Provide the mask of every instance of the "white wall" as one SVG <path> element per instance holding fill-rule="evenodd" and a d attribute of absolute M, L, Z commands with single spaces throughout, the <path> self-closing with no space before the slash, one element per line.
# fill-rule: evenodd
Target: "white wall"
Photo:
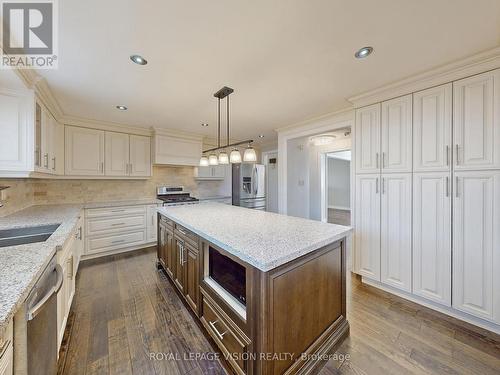
<path fill-rule="evenodd" d="M 309 218 L 309 156 L 308 139 L 304 137 L 295 139 L 289 141 L 287 147 L 288 160 L 287 161 L 287 197 L 288 215 Z"/>
<path fill-rule="evenodd" d="M 346 209 L 350 209 L 350 160 L 344 160 L 331 157 L 327 157 L 328 167 L 328 204 L 330 208 Z"/>

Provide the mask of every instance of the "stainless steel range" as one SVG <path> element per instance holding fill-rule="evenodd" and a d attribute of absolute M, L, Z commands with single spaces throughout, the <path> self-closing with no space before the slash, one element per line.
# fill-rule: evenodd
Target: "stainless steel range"
<path fill-rule="evenodd" d="M 184 186 L 162 186 L 157 188 L 157 199 L 162 200 L 163 202 L 163 206 L 172 206 L 188 204 L 194 204 L 200 201 L 196 198 L 191 196 L 189 192 L 184 190 Z"/>

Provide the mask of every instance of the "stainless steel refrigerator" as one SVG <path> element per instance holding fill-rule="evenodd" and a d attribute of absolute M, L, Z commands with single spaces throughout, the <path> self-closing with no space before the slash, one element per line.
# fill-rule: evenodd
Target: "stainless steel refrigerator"
<path fill-rule="evenodd" d="M 232 204 L 238 206 L 254 209 L 262 210 L 266 210 L 265 179 L 265 166 L 261 164 L 251 164 L 244 163 L 240 164 L 232 164 Z"/>

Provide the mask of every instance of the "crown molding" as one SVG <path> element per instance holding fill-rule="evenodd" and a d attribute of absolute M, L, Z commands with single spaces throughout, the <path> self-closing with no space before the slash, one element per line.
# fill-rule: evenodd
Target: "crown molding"
<path fill-rule="evenodd" d="M 81 117 L 64 115 L 59 121 L 66 125 L 82 127 L 101 130 L 108 131 L 118 132 L 137 135 L 148 136 L 152 136 L 151 129 L 143 127 L 123 124 L 119 123 L 83 118 Z"/>
<path fill-rule="evenodd" d="M 347 99 L 356 108 L 361 107 L 415 92 L 484 72 L 495 69 L 500 67 L 500 46 L 479 53 L 451 63 L 445 64 L 427 71 L 419 73 L 366 92 L 351 97 Z"/>
<path fill-rule="evenodd" d="M 354 113 L 353 108 L 354 107 L 350 106 L 345 108 L 319 116 L 299 122 L 286 126 L 275 129 L 276 133 L 282 134 L 293 133 L 312 126 L 312 125 L 317 126 L 334 122 L 336 123 L 345 121 L 354 120 Z"/>

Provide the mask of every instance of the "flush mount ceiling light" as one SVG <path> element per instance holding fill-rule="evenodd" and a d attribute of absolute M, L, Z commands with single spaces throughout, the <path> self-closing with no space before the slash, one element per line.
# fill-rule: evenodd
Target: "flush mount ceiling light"
<path fill-rule="evenodd" d="M 257 137 L 262 138 L 266 137 L 263 135 L 265 134 L 261 134 Z"/>
<path fill-rule="evenodd" d="M 202 123 L 201 126 L 203 127 L 207 127 L 210 125 L 207 123 Z"/>
<path fill-rule="evenodd" d="M 372 53 L 373 52 L 373 48 L 371 47 L 363 47 L 356 52 L 354 56 L 358 59 L 361 59 L 366 57 Z"/>
<path fill-rule="evenodd" d="M 335 135 L 329 134 L 324 134 L 320 135 L 314 136 L 310 138 L 311 142 L 316 146 L 321 146 L 333 143 L 336 137 Z"/>
<path fill-rule="evenodd" d="M 139 55 L 131 55 L 130 57 L 131 61 L 139 65 L 146 65 L 148 63 L 146 59 Z"/>
<path fill-rule="evenodd" d="M 201 155 L 208 154 L 208 165 L 214 165 L 234 163 L 241 163 L 242 159 L 241 154 L 237 147 L 234 147 L 239 145 L 248 144 L 248 148 L 245 152 L 246 157 L 243 157 L 245 161 L 256 162 L 256 155 L 255 151 L 251 146 L 253 140 L 247 140 L 230 144 L 230 127 L 229 104 L 229 95 L 235 91 L 231 88 L 225 86 L 218 91 L 214 95 L 218 100 L 218 118 L 217 141 L 217 147 L 203 151 Z M 225 146 L 221 146 L 221 100 L 225 98 L 226 100 L 226 111 L 227 133 L 227 141 Z M 206 156 L 202 156 L 200 160 L 200 166 L 205 166 L 205 160 Z M 228 157 L 227 150 L 233 147 L 230 155 Z M 217 151 L 220 154 L 217 156 Z M 202 126 L 206 126 L 203 123 Z"/>
<path fill-rule="evenodd" d="M 122 111 L 124 111 L 128 109 L 126 106 L 122 105 L 117 105 L 116 108 Z"/>

